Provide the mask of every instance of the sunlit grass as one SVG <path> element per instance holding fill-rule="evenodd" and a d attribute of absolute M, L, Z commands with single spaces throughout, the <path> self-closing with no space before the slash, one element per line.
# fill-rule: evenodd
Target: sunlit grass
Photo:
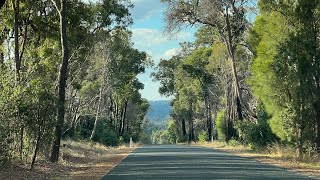
<path fill-rule="evenodd" d="M 232 144 L 224 142 L 225 141 L 214 141 L 212 142 L 208 142 L 196 143 L 192 143 L 192 145 L 198 145 L 206 147 L 216 148 L 223 149 L 231 149 L 237 151 L 235 150 L 242 151 L 251 151 L 251 149 L 249 147 L 239 143 L 232 143 Z"/>
<path fill-rule="evenodd" d="M 87 140 L 78 141 L 70 140 L 64 140 L 60 143 L 62 144 L 61 153 L 61 157 L 60 161 L 61 163 L 66 165 L 70 164 L 74 165 L 75 163 L 72 162 L 80 163 L 81 165 L 81 159 L 86 159 L 86 161 L 91 158 L 103 158 L 108 156 L 109 155 L 129 148 L 129 144 L 124 144 L 116 147 L 106 146 L 102 144 L 94 142 Z M 134 145 L 137 146 L 137 144 Z"/>

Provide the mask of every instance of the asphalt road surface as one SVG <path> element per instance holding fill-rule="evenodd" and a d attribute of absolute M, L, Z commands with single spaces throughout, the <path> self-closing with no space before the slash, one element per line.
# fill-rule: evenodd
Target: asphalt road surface
<path fill-rule="evenodd" d="M 194 180 L 203 179 L 287 179 L 291 180 L 296 179 L 317 179 L 313 177 L 304 176 L 287 170 L 283 168 L 261 163 L 249 158 L 240 157 L 232 154 L 213 149 L 183 145 L 149 145 L 138 148 L 134 151 L 117 166 L 101 179 L 106 180 L 124 180 L 147 179 L 155 180 L 156 179 L 161 179 L 165 180 L 170 179 L 196 179 Z"/>

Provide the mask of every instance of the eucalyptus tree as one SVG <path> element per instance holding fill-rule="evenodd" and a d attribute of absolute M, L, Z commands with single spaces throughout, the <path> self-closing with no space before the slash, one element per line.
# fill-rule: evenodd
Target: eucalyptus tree
<path fill-rule="evenodd" d="M 187 57 L 182 66 L 185 71 L 189 74 L 189 76 L 195 79 L 200 82 L 202 100 L 204 104 L 206 121 L 207 134 L 208 138 L 207 140 L 210 140 L 212 136 L 212 127 L 213 129 L 212 115 L 211 102 L 210 104 L 211 99 L 209 98 L 211 98 L 209 90 L 209 86 L 213 84 L 214 82 L 214 77 L 208 70 L 207 66 L 209 63 L 209 59 L 213 50 L 210 48 L 201 48 L 201 47 L 195 50 L 194 50 L 192 54 Z"/>
<path fill-rule="evenodd" d="M 6 1 L 6 5 L 1 11 L 1 27 L 3 30 L 1 36 L 1 50 L 2 54 L 1 75 L 2 82 L 1 83 L 1 107 L 6 109 L 2 117 L 0 122 L 11 121 L 10 124 L 5 123 L 8 133 L 7 135 L 11 140 L 9 144 L 12 158 L 17 155 L 12 152 L 19 152 L 21 160 L 34 150 L 33 163 L 39 150 L 45 154 L 47 149 L 52 140 L 52 131 L 50 130 L 53 124 L 52 117 L 55 112 L 51 111 L 55 109 L 55 98 L 53 85 L 55 80 L 55 63 L 56 56 L 54 54 L 58 49 L 53 42 L 56 42 L 54 36 L 58 34 L 53 31 L 59 28 L 53 24 L 51 30 L 50 34 L 46 28 L 38 28 L 56 22 L 55 15 L 49 7 L 49 2 Z M 11 108 L 7 109 L 8 104 Z M 51 107 L 49 110 L 45 108 Z M 28 148 L 24 147 L 28 144 Z"/>
<path fill-rule="evenodd" d="M 54 131 L 55 129 L 55 137 L 52 149 L 51 161 L 57 161 L 59 154 L 59 147 L 62 131 L 69 124 L 63 124 L 70 116 L 77 117 L 77 113 L 80 103 L 78 99 L 83 79 L 88 73 L 83 69 L 89 69 L 93 64 L 89 57 L 95 44 L 99 44 L 101 38 L 108 38 L 113 29 L 124 29 L 132 22 L 129 11 L 132 6 L 127 0 L 111 1 L 102 1 L 95 3 L 86 3 L 82 1 L 56 1 L 52 0 L 40 1 L 28 1 L 12 0 L 5 3 L 1 10 L 1 33 L 0 37 L 1 51 L 1 62 L 0 107 L 5 110 L 0 113 L 1 129 L 1 141 L 6 142 L 1 149 L 1 158 L 8 159 L 16 157 L 16 151 L 28 157 L 33 150 L 33 165 L 39 152 L 43 153 L 45 157 L 49 156 L 48 144 L 52 144 Z M 105 94 L 102 90 L 100 94 Z"/>
<path fill-rule="evenodd" d="M 251 2 L 247 0 L 229 0 L 225 1 L 219 0 L 194 0 L 190 1 L 178 0 L 163 0 L 168 6 L 166 13 L 165 12 L 167 25 L 166 28 L 168 32 L 174 32 L 181 29 L 181 27 L 187 24 L 191 25 L 198 24 L 207 25 L 213 28 L 218 32 L 219 36 L 226 47 L 228 55 L 228 58 L 231 64 L 231 69 L 233 85 L 233 94 L 228 97 L 235 101 L 235 104 L 237 108 L 237 118 L 241 120 L 243 119 L 243 108 L 250 114 L 253 114 L 243 98 L 238 72 L 236 64 L 240 61 L 236 55 L 238 48 L 243 41 L 244 34 L 249 24 L 246 17 L 248 11 L 247 7 L 251 6 Z"/>
<path fill-rule="evenodd" d="M 53 162 L 58 162 L 59 158 L 59 154 L 61 138 L 63 125 L 64 124 L 65 108 L 65 93 L 67 76 L 67 72 L 69 61 L 69 49 L 67 33 L 67 0 L 62 0 L 60 1 L 60 5 L 58 6 L 56 0 L 51 0 L 54 5 L 59 15 L 60 23 L 61 58 L 59 73 L 58 78 L 58 90 L 57 121 L 55 127 L 55 134 L 54 141 L 52 146 L 51 159 L 49 159 Z"/>
<path fill-rule="evenodd" d="M 257 18 L 252 34 L 251 42 L 255 50 L 256 56 L 252 65 L 252 72 L 251 85 L 257 97 L 261 98 L 267 109 L 272 116 L 270 123 L 272 130 L 280 137 L 284 140 L 290 141 L 296 143 L 297 152 L 301 154 L 303 146 L 315 142 L 319 148 L 319 118 L 318 113 L 319 109 L 318 105 L 319 97 L 319 44 L 318 40 L 319 36 L 319 1 L 297 1 L 293 3 L 286 1 L 277 2 L 275 1 L 260 1 L 261 15 Z"/>
<path fill-rule="evenodd" d="M 138 91 L 144 88 L 144 85 L 137 79 L 137 75 L 145 72 L 145 68 L 151 64 L 150 60 L 145 52 L 141 52 L 133 47 L 133 45 L 130 40 L 131 36 L 130 32 L 126 31 L 119 30 L 114 33 L 113 41 L 118 43 L 111 47 L 112 54 L 111 71 L 112 87 L 111 96 L 112 100 L 111 109 L 113 116 L 113 123 L 118 130 L 118 133 L 120 136 L 124 134 L 126 122 L 126 117 L 128 104 L 134 99 L 131 98 L 137 97 Z"/>
<path fill-rule="evenodd" d="M 132 5 L 126 1 L 104 1 L 89 5 L 92 6 L 92 9 L 88 9 L 84 3 L 75 1 L 73 4 L 75 8 L 69 10 L 69 14 L 70 22 L 72 26 L 69 27 L 71 34 L 71 36 L 76 38 L 74 43 L 75 47 L 74 49 L 71 49 L 72 54 L 81 54 L 80 51 L 83 51 L 83 48 L 87 50 L 92 49 L 87 42 L 92 40 L 87 37 L 93 37 L 92 35 L 98 32 L 101 33 L 109 33 L 114 27 L 118 28 L 125 27 L 132 22 L 131 21 L 130 14 L 128 8 L 130 8 Z M 58 136 L 61 136 L 62 132 L 63 124 L 64 120 L 64 116 L 61 115 L 61 117 L 58 116 L 58 120 L 56 130 L 56 140 L 53 146 L 52 153 L 53 154 L 52 158 L 53 162 L 57 160 L 58 146 L 60 139 Z M 66 83 L 67 71 L 68 63 L 65 63 L 66 66 L 60 66 L 66 68 L 60 70 L 63 70 L 64 78 L 62 84 L 65 88 Z M 78 16 L 74 9 L 80 9 L 85 11 L 83 16 Z M 79 27 L 77 28 L 72 31 L 72 27 Z M 61 107 L 61 114 L 66 114 L 63 112 Z M 77 32 L 74 36 L 72 32 Z M 65 91 L 60 93 L 65 95 Z M 65 99 L 61 96 L 60 100 Z M 83 43 L 79 43 L 79 41 L 83 41 Z M 76 24 L 72 24 L 73 21 Z M 83 35 L 89 35 L 86 37 Z M 78 43 L 81 46 L 77 46 Z M 64 108 L 64 105 L 60 105 Z"/>

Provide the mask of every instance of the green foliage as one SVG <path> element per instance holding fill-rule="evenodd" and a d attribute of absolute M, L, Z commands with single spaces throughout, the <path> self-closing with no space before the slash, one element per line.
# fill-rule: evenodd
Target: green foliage
<path fill-rule="evenodd" d="M 241 122 L 237 122 L 235 126 L 237 128 L 239 135 L 240 139 L 246 144 L 248 144 L 253 148 L 263 148 L 270 144 L 277 142 L 279 140 L 277 136 L 273 133 L 269 124 L 268 121 L 271 118 L 268 115 L 262 102 L 258 102 L 257 113 L 257 122 L 251 122 L 247 120 L 245 120 Z"/>
<path fill-rule="evenodd" d="M 272 132 L 269 125 L 266 121 L 267 120 L 259 120 L 258 124 L 245 120 L 237 123 L 235 127 L 236 127 L 239 133 L 240 138 L 242 139 L 245 144 L 249 144 L 251 147 L 256 148 L 265 147 L 269 144 L 275 142 L 277 138 L 276 137 Z"/>
<path fill-rule="evenodd" d="M 216 122 L 217 127 L 218 139 L 222 141 L 225 141 L 227 136 L 227 124 L 225 123 L 227 123 L 225 112 L 226 114 L 225 110 L 222 110 L 217 113 Z"/>
<path fill-rule="evenodd" d="M 103 122 L 101 122 L 98 127 L 97 130 L 96 135 L 93 140 L 96 142 L 98 142 L 107 146 L 117 146 L 122 141 L 123 143 L 123 138 L 120 138 L 115 130 L 111 127 L 109 127 L 107 123 Z"/>
<path fill-rule="evenodd" d="M 152 64 L 147 54 L 134 48 L 131 39 L 131 33 L 127 28 L 132 22 L 129 9 L 133 7 L 130 2 L 119 0 L 113 1 L 102 1 L 91 3 L 80 1 L 67 1 L 68 7 L 66 12 L 68 48 L 70 53 L 67 77 L 61 77 L 67 79 L 65 95 L 58 94 L 57 85 L 61 60 L 61 44 L 59 15 L 51 1 L 7 1 L 0 13 L 2 20 L 0 24 L 1 33 L 0 38 L 0 109 L 0 163 L 18 158 L 28 163 L 31 155 L 36 154 L 48 159 L 54 136 L 60 136 L 52 132 L 56 124 L 58 104 L 57 97 L 66 96 L 64 125 L 61 133 L 63 137 L 86 139 L 91 137 L 96 119 L 98 125 L 93 140 L 108 145 L 116 146 L 120 143 L 129 141 L 130 137 L 137 141 L 143 136 L 141 125 L 149 106 L 147 101 L 141 97 L 139 92 L 144 86 L 137 78 L 138 74 L 143 73 L 146 67 Z M 15 45 L 11 39 L 14 34 L 13 26 L 18 25 L 18 44 L 19 58 L 14 58 Z M 19 16 L 19 22 L 15 23 L 13 18 L 14 10 L 11 2 L 20 3 Z M 21 61 L 20 69 L 15 67 Z"/>
<path fill-rule="evenodd" d="M 168 130 L 159 130 L 152 133 L 152 144 L 175 144 L 177 140 L 175 136 L 172 134 L 170 134 Z"/>
<path fill-rule="evenodd" d="M 261 15 L 257 18 L 251 35 L 250 42 L 254 50 L 255 58 L 252 64 L 252 77 L 249 82 L 256 97 L 262 99 L 267 111 L 271 116 L 269 123 L 273 132 L 284 141 L 295 144 L 296 148 L 301 152 L 303 146 L 303 142 L 311 141 L 320 143 L 320 139 L 315 140 L 314 135 L 318 137 L 319 132 L 310 130 L 320 122 L 318 117 L 319 107 L 316 105 L 319 100 L 319 81 L 314 79 L 314 75 L 320 73 L 320 65 L 314 63 L 315 59 L 319 59 L 319 43 L 315 43 L 315 39 L 319 38 L 319 34 L 314 32 L 319 32 L 319 2 L 303 0 L 294 2 L 284 1 L 280 3 L 276 1 L 260 1 Z"/>
<path fill-rule="evenodd" d="M 207 131 L 204 131 L 204 130 L 200 132 L 198 136 L 198 141 L 201 143 L 203 143 L 207 141 L 208 139 L 208 135 Z"/>
<path fill-rule="evenodd" d="M 171 120 L 173 119 L 169 120 L 168 127 L 168 131 L 167 129 L 168 133 L 168 143 L 173 144 L 175 144 L 177 140 L 177 137 L 176 126 L 173 120 Z"/>
<path fill-rule="evenodd" d="M 152 144 L 151 139 L 149 135 L 145 133 L 142 133 L 140 136 L 140 143 L 145 144 Z"/>
<path fill-rule="evenodd" d="M 12 151 L 11 146 L 12 142 L 13 144 L 13 139 L 7 135 L 10 133 L 9 129 L 5 127 L 2 125 L 0 125 L 0 130 L 1 134 L 0 135 L 0 164 L 5 164 L 9 162 L 11 157 L 11 156 L 10 152 Z"/>
<path fill-rule="evenodd" d="M 228 145 L 235 147 L 236 147 L 242 144 L 237 140 L 233 138 L 232 138 L 228 141 Z"/>

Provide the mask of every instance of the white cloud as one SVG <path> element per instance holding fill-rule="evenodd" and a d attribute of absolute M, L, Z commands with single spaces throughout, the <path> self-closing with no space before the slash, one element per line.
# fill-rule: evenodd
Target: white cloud
<path fill-rule="evenodd" d="M 156 29 L 148 29 L 140 28 L 138 29 L 134 29 L 132 30 L 133 36 L 133 42 L 134 42 L 136 47 L 140 49 L 144 49 L 144 48 L 162 44 L 163 43 L 167 42 L 168 40 L 162 36 L 161 32 L 160 32 Z"/>
<path fill-rule="evenodd" d="M 181 50 L 181 48 L 173 48 L 168 50 L 164 53 L 163 58 L 165 59 L 169 59 L 174 56 L 179 54 L 179 53 Z"/>
<path fill-rule="evenodd" d="M 164 34 L 157 29 L 138 28 L 136 29 L 132 29 L 133 37 L 133 41 L 135 44 L 136 48 L 144 50 L 147 48 L 150 48 L 158 45 L 162 45 L 166 43 L 169 43 L 174 40 L 177 41 L 181 42 L 186 41 L 192 37 L 193 36 L 191 33 L 187 32 L 181 32 L 172 38 L 169 38 L 163 35 Z"/>

